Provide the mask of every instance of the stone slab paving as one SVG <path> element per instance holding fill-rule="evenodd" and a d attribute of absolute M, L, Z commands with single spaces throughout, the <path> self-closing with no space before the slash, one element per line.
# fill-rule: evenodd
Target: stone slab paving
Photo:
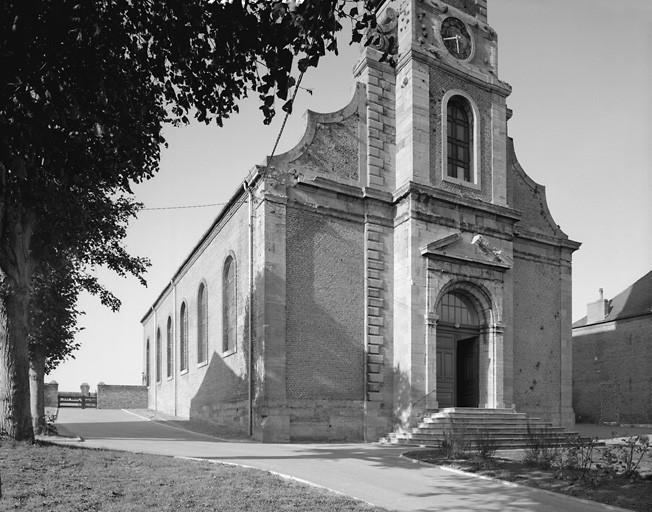
<path fill-rule="evenodd" d="M 82 446 L 174 456 L 200 458 L 213 461 L 242 465 L 275 472 L 318 485 L 392 510 L 409 511 L 593 512 L 624 510 L 595 503 L 434 467 L 413 463 L 400 457 L 405 448 L 370 444 L 264 444 L 219 439 L 148 419 L 127 411 L 85 409 L 61 409 L 57 422 L 60 433 L 83 438 L 58 438 L 57 442 Z"/>

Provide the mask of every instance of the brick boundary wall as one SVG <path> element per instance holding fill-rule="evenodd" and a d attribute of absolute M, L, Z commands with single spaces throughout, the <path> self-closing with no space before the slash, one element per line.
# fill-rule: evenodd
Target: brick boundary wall
<path fill-rule="evenodd" d="M 132 385 L 114 385 L 98 384 L 97 389 L 97 409 L 148 409 L 148 391 L 146 386 Z"/>

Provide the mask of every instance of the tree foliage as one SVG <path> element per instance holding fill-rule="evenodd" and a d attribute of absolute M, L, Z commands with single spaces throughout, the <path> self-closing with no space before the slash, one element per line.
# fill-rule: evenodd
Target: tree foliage
<path fill-rule="evenodd" d="M 264 122 L 269 122 L 275 114 L 277 97 L 288 111 L 288 91 L 297 83 L 293 75 L 317 64 L 326 51 L 337 52 L 336 34 L 344 17 L 352 22 L 354 41 L 375 26 L 374 1 L 354 3 L 338 0 L 271 1 L 151 0 L 6 0 L 0 4 L 0 308 L 0 426 L 17 438 L 30 438 L 29 407 L 26 402 L 30 296 L 47 295 L 48 279 L 65 278 L 69 264 L 77 272 L 66 285 L 67 301 L 80 286 L 97 292 L 110 304 L 110 294 L 84 272 L 85 266 L 104 265 L 120 273 L 142 274 L 144 261 L 130 258 L 121 243 L 120 230 L 135 212 L 130 185 L 152 178 L 158 167 L 165 123 L 184 124 L 193 116 L 201 122 L 220 124 L 238 109 L 238 100 L 251 93 L 259 95 Z M 74 310 L 64 307 L 61 314 L 74 316 Z"/>

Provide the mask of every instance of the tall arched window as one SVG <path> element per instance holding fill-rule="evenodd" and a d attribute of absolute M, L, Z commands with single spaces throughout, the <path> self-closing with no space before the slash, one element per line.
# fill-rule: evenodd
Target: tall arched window
<path fill-rule="evenodd" d="M 237 323 L 237 298 L 236 275 L 236 263 L 233 257 L 229 256 L 225 261 L 223 273 L 223 352 L 232 351 L 236 347 Z"/>
<path fill-rule="evenodd" d="M 449 99 L 447 106 L 447 176 L 456 179 L 467 182 L 473 182 L 472 163 L 473 137 L 473 115 L 471 107 L 468 101 L 463 96 L 455 95 Z"/>
<path fill-rule="evenodd" d="M 437 307 L 437 314 L 439 318 L 439 322 L 443 324 L 449 324 L 457 326 L 480 326 L 480 321 L 476 309 L 469 299 L 464 294 L 453 292 L 449 292 L 442 297 Z"/>
<path fill-rule="evenodd" d="M 203 363 L 207 361 L 208 351 L 208 342 L 207 319 L 208 310 L 207 309 L 207 290 L 205 284 L 201 283 L 199 287 L 197 304 L 198 340 L 197 353 L 198 363 Z"/>
<path fill-rule="evenodd" d="M 151 355 L 150 350 L 150 340 L 151 339 L 147 338 L 146 343 L 145 367 L 145 382 L 146 386 L 150 386 L 150 359 Z"/>
<path fill-rule="evenodd" d="M 172 320 L 169 316 L 167 321 L 166 338 L 166 345 L 167 351 L 166 355 L 167 359 L 167 377 L 169 378 L 173 376 L 173 343 Z"/>
<path fill-rule="evenodd" d="M 157 328 L 156 339 L 156 379 L 157 383 L 161 383 L 162 367 L 161 369 L 162 363 L 162 356 L 161 337 L 161 333 L 160 328 Z"/>
<path fill-rule="evenodd" d="M 181 306 L 180 313 L 180 326 L 179 324 L 180 332 L 180 371 L 186 371 L 188 368 L 188 317 L 186 304 L 184 301 Z"/>

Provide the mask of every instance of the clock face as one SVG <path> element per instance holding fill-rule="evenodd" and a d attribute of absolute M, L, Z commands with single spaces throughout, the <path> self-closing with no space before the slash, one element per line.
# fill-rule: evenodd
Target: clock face
<path fill-rule="evenodd" d="M 467 59 L 471 56 L 472 50 L 472 39 L 470 34 L 464 23 L 459 19 L 452 17 L 447 17 L 442 23 L 440 32 L 442 41 L 449 52 L 455 57 L 462 60 Z"/>

